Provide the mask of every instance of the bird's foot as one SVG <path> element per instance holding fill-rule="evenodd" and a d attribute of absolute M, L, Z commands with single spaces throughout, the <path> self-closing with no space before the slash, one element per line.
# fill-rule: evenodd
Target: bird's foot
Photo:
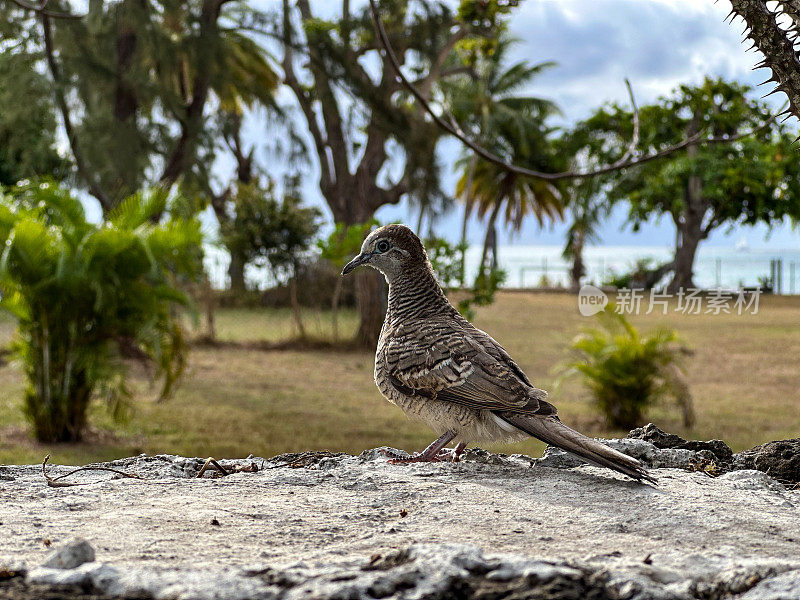
<path fill-rule="evenodd" d="M 459 462 L 461 456 L 466 448 L 466 443 L 460 442 L 452 449 L 444 448 L 438 452 L 437 456 L 440 460 L 448 462 Z"/>
<path fill-rule="evenodd" d="M 449 449 L 445 448 L 440 451 L 436 456 L 439 461 L 446 462 L 459 462 L 460 458 L 455 449 Z"/>

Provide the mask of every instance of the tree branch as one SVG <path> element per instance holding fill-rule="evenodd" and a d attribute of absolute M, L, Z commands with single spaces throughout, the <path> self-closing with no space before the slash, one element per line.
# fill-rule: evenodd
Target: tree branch
<path fill-rule="evenodd" d="M 772 75 L 767 81 L 775 81 L 778 90 L 782 91 L 789 98 L 789 113 L 800 119 L 800 60 L 794 42 L 793 36 L 800 32 L 800 23 L 797 18 L 800 13 L 800 4 L 795 0 L 779 0 L 776 4 L 776 10 L 772 11 L 764 0 L 731 0 L 732 9 L 730 15 L 738 15 L 746 22 L 747 39 L 764 55 L 764 60 L 755 67 L 766 67 L 772 70 Z M 778 19 L 781 15 L 790 17 L 793 23 L 788 29 L 778 25 Z"/>
<path fill-rule="evenodd" d="M 431 91 L 434 84 L 440 77 L 445 63 L 448 57 L 457 43 L 467 35 L 467 30 L 460 26 L 451 36 L 439 51 L 426 76 L 418 80 L 418 89 L 426 98 L 430 98 Z"/>
<path fill-rule="evenodd" d="M 185 108 L 185 113 L 178 116 L 181 127 L 181 134 L 161 174 L 160 182 L 167 185 L 171 185 L 186 171 L 193 154 L 195 144 L 201 128 L 204 109 L 209 92 L 212 56 L 207 42 L 201 45 L 202 53 L 198 61 L 198 70 L 192 85 L 191 101 Z M 216 26 L 221 10 L 222 5 L 229 0 L 203 0 L 200 19 L 199 35 L 201 39 L 207 40 L 215 38 Z"/>
<path fill-rule="evenodd" d="M 90 192 L 99 202 L 104 211 L 110 210 L 113 205 L 112 201 L 92 175 L 87 165 L 72 123 L 68 105 L 64 94 L 63 85 L 54 53 L 50 16 L 42 11 L 37 11 L 41 22 L 45 49 L 46 60 L 54 86 L 54 94 L 63 122 L 65 131 L 75 162 L 79 175 L 86 183 Z"/>
<path fill-rule="evenodd" d="M 315 49 L 313 44 L 308 39 L 309 55 L 316 59 L 308 64 L 314 80 L 317 98 L 320 103 L 323 118 L 325 125 L 327 146 L 330 150 L 330 159 L 333 163 L 335 177 L 345 177 L 349 172 L 347 145 L 344 133 L 343 121 L 340 113 L 338 103 L 332 88 L 328 75 L 320 65 L 324 64 L 322 57 Z M 298 0 L 297 4 L 304 22 L 313 19 L 308 0 Z"/>
<path fill-rule="evenodd" d="M 50 0 L 45 0 L 39 5 L 32 4 L 22 0 L 12 0 L 13 3 L 26 10 L 34 11 L 41 16 L 45 16 L 50 18 L 65 19 L 70 19 L 75 20 L 83 18 L 86 15 L 77 15 L 69 13 L 56 12 L 45 9 Z"/>
<path fill-rule="evenodd" d="M 628 91 L 633 113 L 633 134 L 626 151 L 621 158 L 612 165 L 612 166 L 625 164 L 634 153 L 639 142 L 640 132 L 640 120 L 639 113 L 630 81 L 626 77 L 625 82 Z"/>
<path fill-rule="evenodd" d="M 293 61 L 294 59 L 291 20 L 288 0 L 283 0 L 283 60 L 284 82 L 294 93 L 303 112 L 313 139 L 320 166 L 321 179 L 320 183 L 323 191 L 330 189 L 335 179 L 335 174 L 331 169 L 326 149 L 326 142 L 319 125 L 318 117 L 307 92 L 300 84 L 295 73 Z"/>
<path fill-rule="evenodd" d="M 774 115 L 762 124 L 751 131 L 729 136 L 704 137 L 699 133 L 676 144 L 666 147 L 659 151 L 636 157 L 629 157 L 624 161 L 618 161 L 612 164 L 587 171 L 567 171 L 559 173 L 548 173 L 533 170 L 511 164 L 479 145 L 452 126 L 441 116 L 434 111 L 424 94 L 413 85 L 402 72 L 399 62 L 390 43 L 385 29 L 379 17 L 376 0 L 369 0 L 372 17 L 385 55 L 401 82 L 416 99 L 434 122 L 442 129 L 459 140 L 483 159 L 498 166 L 511 173 L 519 175 L 551 181 L 592 177 L 663 158 L 692 145 L 699 144 L 728 143 L 750 136 L 767 127 L 779 116 Z"/>

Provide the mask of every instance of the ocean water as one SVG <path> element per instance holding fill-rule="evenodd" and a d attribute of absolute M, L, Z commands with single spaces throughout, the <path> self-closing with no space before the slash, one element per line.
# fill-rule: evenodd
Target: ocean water
<path fill-rule="evenodd" d="M 700 246 L 695 263 L 695 284 L 702 289 L 714 288 L 737 289 L 743 286 L 758 286 L 761 279 L 771 277 L 771 261 L 777 260 L 781 262 L 780 292 L 786 294 L 800 293 L 800 248 L 776 250 Z M 551 246 L 507 245 L 498 247 L 499 265 L 508 273 L 505 287 L 514 288 L 537 287 L 546 282 L 551 286 L 569 286 L 568 263 L 561 256 L 561 247 Z M 587 271 L 587 282 L 600 284 L 614 273 L 622 274 L 631 270 L 637 260 L 647 258 L 659 263 L 672 258 L 672 248 L 655 246 L 601 246 L 586 248 L 584 259 Z M 227 267 L 229 259 L 227 253 L 214 246 L 206 246 L 205 266 L 214 287 L 220 289 L 227 286 Z M 266 268 L 248 267 L 245 275 L 252 286 L 261 289 L 271 286 L 275 282 Z M 477 270 L 481 253 L 481 246 L 471 246 L 466 254 L 466 271 L 472 278 Z"/>

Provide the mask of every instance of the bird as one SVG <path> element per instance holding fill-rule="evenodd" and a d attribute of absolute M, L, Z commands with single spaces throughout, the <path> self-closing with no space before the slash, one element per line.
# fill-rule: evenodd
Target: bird
<path fill-rule="evenodd" d="M 656 482 L 638 460 L 611 448 L 568 427 L 559 420 L 556 407 L 547 400 L 547 392 L 534 386 L 524 372 L 497 341 L 464 318 L 450 302 L 439 284 L 420 238 L 407 225 L 389 224 L 372 231 L 363 242 L 359 254 L 343 267 L 342 277 L 361 266 L 374 268 L 383 274 L 389 286 L 387 309 L 376 350 L 374 375 L 375 383 L 386 400 L 402 409 L 410 418 L 427 424 L 439 437 L 421 452 L 408 455 L 385 451 L 393 463 L 457 461 L 469 443 L 514 442 L 533 437 L 574 454 L 592 463 L 609 468 L 639 481 Z M 452 442 L 457 443 L 453 449 L 445 448 Z"/>

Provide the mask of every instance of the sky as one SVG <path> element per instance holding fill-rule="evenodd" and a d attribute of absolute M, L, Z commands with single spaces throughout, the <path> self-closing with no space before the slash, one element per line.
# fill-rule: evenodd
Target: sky
<path fill-rule="evenodd" d="M 699 83 L 705 75 L 737 80 L 755 86 L 768 77 L 767 70 L 753 70 L 760 57 L 757 51 L 746 52 L 742 39 L 743 21 L 724 22 L 731 7 L 726 0 L 524 0 L 511 19 L 511 34 L 520 40 L 512 53 L 512 60 L 527 60 L 533 63 L 552 60 L 559 64 L 535 80 L 528 92 L 554 100 L 564 113 L 559 123 L 566 125 L 589 115 L 594 108 L 609 100 L 625 105 L 629 102 L 624 80 L 629 77 L 639 104 L 650 103 L 682 83 Z M 626 209 L 620 206 L 600 230 L 601 243 L 607 245 L 663 246 L 674 242 L 674 227 L 669 219 L 653 220 L 635 234 L 625 223 Z M 751 247 L 791 248 L 800 245 L 800 233 L 786 224 L 772 229 L 762 226 L 716 230 L 706 244 L 726 247 L 746 243 Z M 506 231 L 501 232 L 501 243 L 548 245 L 563 245 L 566 227 L 563 223 L 539 227 L 535 219 L 529 218 L 520 233 L 512 236 Z M 445 165 L 443 187 L 446 193 L 453 193 L 456 179 L 451 163 L 461 150 L 458 142 L 451 140 L 441 144 L 440 157 Z M 376 217 L 385 222 L 397 220 L 414 225 L 418 216 L 404 204 L 381 208 Z M 461 212 L 459 206 L 437 222 L 436 233 L 455 240 L 460 230 Z M 306 202 L 325 207 L 314 172 L 303 187 Z M 247 138 L 263 144 L 268 133 L 262 119 L 253 118 L 248 121 Z M 312 8 L 323 16 L 339 7 L 339 1 L 313 0 Z M 480 243 L 483 232 L 482 224 L 472 221 L 469 230 L 470 243 Z M 777 108 L 785 101 L 780 93 L 767 99 Z M 274 8 L 272 0 L 262 0 L 256 3 L 265 8 Z M 758 88 L 758 93 L 765 94 L 770 88 Z"/>

